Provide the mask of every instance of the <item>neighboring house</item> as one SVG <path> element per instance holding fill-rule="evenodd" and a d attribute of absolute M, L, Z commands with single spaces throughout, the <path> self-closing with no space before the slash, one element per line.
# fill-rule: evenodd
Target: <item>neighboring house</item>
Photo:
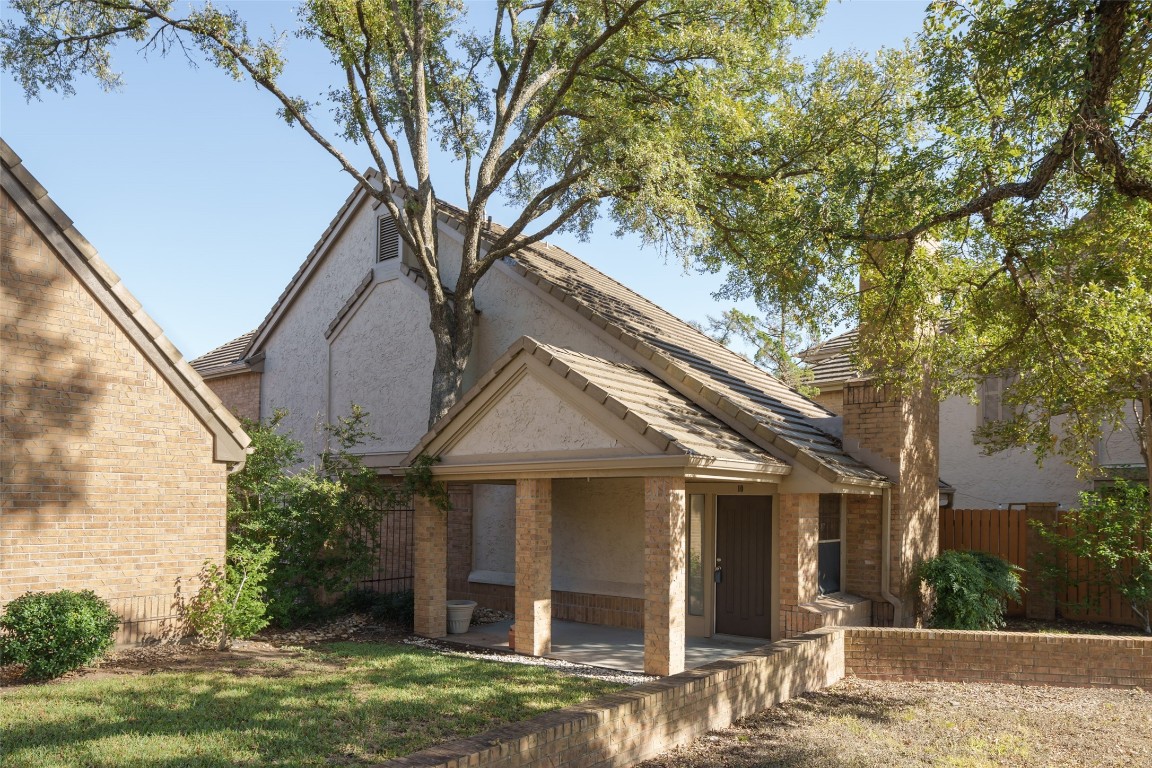
<path fill-rule="evenodd" d="M 647 670 L 663 674 L 682 669 L 684 635 L 730 634 L 776 639 L 833 623 L 907 623 L 914 591 L 910 570 L 937 547 L 936 411 L 923 394 L 897 403 L 866 383 L 853 384 L 852 408 L 841 418 L 794 392 L 763 370 L 570 254 L 543 243 L 497 263 L 477 286 L 478 330 L 462 399 L 430 432 L 426 426 L 434 351 L 424 279 L 398 241 L 393 221 L 359 189 L 350 196 L 262 324 L 234 358 L 216 353 L 195 362 L 212 386 L 246 375 L 259 384 L 259 413 L 288 407 L 286 425 L 311 453 L 322 446 L 321 424 L 343 416 L 352 402 L 367 409 L 374 438 L 363 447 L 365 461 L 384 475 L 402 472 L 421 452 L 440 457 L 433 473 L 448 483 L 456 507 L 447 517 L 417 499 L 414 532 L 416 630 L 431 637 L 445 634 L 445 599 L 468 598 L 516 613 L 516 650 L 534 655 L 548 652 L 551 617 L 644 629 Z M 444 280 L 451 285 L 459 268 L 461 213 L 442 204 L 439 218 Z"/>
<path fill-rule="evenodd" d="M 174 598 L 178 585 L 188 590 L 206 558 L 220 562 L 224 557 L 227 471 L 244 461 L 248 437 L 86 239 L 81 236 L 7 144 L 0 140 L 2 236 L 0 240 L 0 372 L 0 606 L 27 591 L 90 589 L 109 601 L 124 623 L 120 640 L 141 640 L 175 633 Z"/>
<path fill-rule="evenodd" d="M 1078 503 L 1078 492 L 1093 489 L 1093 480 L 1077 478 L 1076 471 L 1058 456 L 1048 459 L 1041 468 L 1030 451 L 1016 448 L 986 456 L 972 432 L 986 423 L 1011 417 L 1004 411 L 1001 396 L 1008 382 L 1001 378 L 990 378 L 980 384 L 976 403 L 966 396 L 950 396 L 939 404 L 940 440 L 940 472 L 955 488 L 954 505 L 959 508 L 993 508 L 1025 503 L 1054 502 L 1067 509 Z M 842 411 L 845 388 L 859 376 L 853 357 L 857 341 L 857 330 L 852 330 L 829 339 L 799 354 L 813 374 L 812 384 L 820 390 L 813 399 L 836 414 Z M 1107 432 L 1097 447 L 1097 461 L 1101 478 L 1121 473 L 1138 480 L 1146 477 L 1138 444 L 1131 428 Z"/>

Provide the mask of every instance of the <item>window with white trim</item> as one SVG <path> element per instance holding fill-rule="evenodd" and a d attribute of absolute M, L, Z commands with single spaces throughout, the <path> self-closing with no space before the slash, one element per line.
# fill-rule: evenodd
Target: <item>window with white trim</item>
<path fill-rule="evenodd" d="M 1004 403 L 1003 397 L 1006 390 L 1014 384 L 1017 376 L 994 376 L 986 378 L 980 385 L 979 427 L 994 422 L 1011 420 L 1015 414 L 1012 408 Z"/>

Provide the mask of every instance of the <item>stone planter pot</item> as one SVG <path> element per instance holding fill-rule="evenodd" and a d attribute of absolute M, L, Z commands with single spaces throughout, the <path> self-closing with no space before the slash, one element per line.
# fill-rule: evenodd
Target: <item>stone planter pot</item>
<path fill-rule="evenodd" d="M 467 632 L 470 624 L 473 611 L 477 605 L 476 601 L 464 600 L 451 600 L 447 602 L 448 630 L 449 634 L 462 634 Z"/>

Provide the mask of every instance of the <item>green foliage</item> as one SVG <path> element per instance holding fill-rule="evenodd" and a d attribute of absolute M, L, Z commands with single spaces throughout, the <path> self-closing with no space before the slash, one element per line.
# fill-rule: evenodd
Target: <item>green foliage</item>
<path fill-rule="evenodd" d="M 93 661 L 112 647 L 114 635 L 121 622 L 107 602 L 88 589 L 78 592 L 63 590 L 55 592 L 28 592 L 9 603 L 0 619 L 0 656 L 5 664 L 25 664 L 24 677 L 35 680 L 55 678 Z"/>
<path fill-rule="evenodd" d="M 1054 526 L 1037 525 L 1043 539 L 1055 549 L 1056 556 L 1040 561 L 1044 573 L 1057 584 L 1088 583 L 1090 590 L 1086 602 L 1076 607 L 1097 607 L 1105 591 L 1113 591 L 1123 597 L 1143 623 L 1145 633 L 1152 634 L 1152 517 L 1149 511 L 1149 492 L 1145 486 L 1120 480 L 1112 486 L 1097 492 L 1083 492 L 1080 496 L 1080 507 L 1064 514 Z M 1063 555 L 1087 559 L 1092 565 L 1087 574 L 1068 572 Z"/>
<path fill-rule="evenodd" d="M 268 565 L 277 552 L 270 546 L 258 551 L 249 551 L 234 546 L 229 550 L 225 567 L 207 561 L 198 575 L 201 587 L 196 596 L 182 607 L 187 624 L 202 638 L 216 641 L 219 650 L 228 649 L 232 639 L 244 639 L 267 627 L 265 581 L 269 578 Z"/>
<path fill-rule="evenodd" d="M 433 465 L 439 462 L 440 458 L 421 454 L 412 462 L 405 475 L 405 490 L 411 497 L 419 496 L 425 498 L 441 511 L 446 513 L 452 510 L 452 503 L 445 484 L 440 481 L 435 480 L 432 471 Z"/>
<path fill-rule="evenodd" d="M 357 589 L 346 593 L 341 603 L 342 607 L 351 612 L 370 614 L 374 620 L 399 624 L 411 628 L 414 617 L 414 594 L 412 590 L 405 590 L 397 592 L 383 593 L 367 589 Z"/>
<path fill-rule="evenodd" d="M 1004 614 L 1007 600 L 1018 600 L 1022 589 L 1019 574 L 1019 568 L 998 557 L 983 552 L 967 551 L 944 551 L 936 557 L 921 563 L 917 570 L 918 582 L 932 589 L 933 600 L 928 622 L 929 627 L 945 629 L 984 630 L 998 629 L 1004 625 Z"/>
<path fill-rule="evenodd" d="M 295 468 L 300 458 L 300 443 L 279 433 L 279 425 L 287 413 L 278 409 L 266 423 L 245 423 L 255 449 L 243 469 L 229 477 L 229 551 L 263 552 L 268 549 L 275 551 L 267 584 L 269 618 L 280 625 L 291 625 L 322 615 L 327 604 L 371 573 L 377 555 L 380 523 L 402 497 L 381 484 L 379 477 L 350 451 L 370 435 L 364 426 L 368 414 L 353 404 L 349 415 L 326 427 L 330 445 L 311 466 Z"/>
<path fill-rule="evenodd" d="M 720 319 L 709 316 L 707 330 L 720 344 L 731 345 L 734 341 L 751 345 L 755 350 L 753 358 L 755 363 L 765 368 L 786 384 L 806 396 L 812 397 L 820 391 L 812 385 L 812 373 L 797 362 L 796 354 L 811 343 L 810 333 L 805 333 L 804 320 L 795 313 L 784 310 L 778 313 L 775 325 L 770 325 L 747 313 L 733 308 L 725 311 Z"/>

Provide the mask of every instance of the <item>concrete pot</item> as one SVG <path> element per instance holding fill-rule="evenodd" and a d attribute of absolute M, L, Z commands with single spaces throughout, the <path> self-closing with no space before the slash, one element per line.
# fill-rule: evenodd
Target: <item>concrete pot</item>
<path fill-rule="evenodd" d="M 467 632 L 470 624 L 473 611 L 477 605 L 476 601 L 464 600 L 451 600 L 447 602 L 448 630 L 449 634 L 462 634 Z"/>

